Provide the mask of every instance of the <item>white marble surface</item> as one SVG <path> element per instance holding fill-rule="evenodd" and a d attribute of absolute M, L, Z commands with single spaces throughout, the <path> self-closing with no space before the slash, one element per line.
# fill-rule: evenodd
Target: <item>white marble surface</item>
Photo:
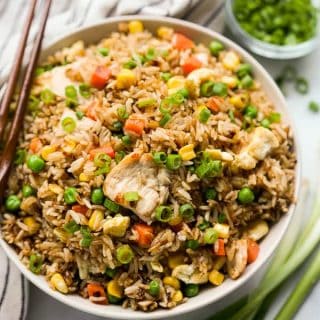
<path fill-rule="evenodd" d="M 316 180 L 319 175 L 320 143 L 320 113 L 316 114 L 309 111 L 308 106 L 309 101 L 314 100 L 320 102 L 320 91 L 319 87 L 320 81 L 319 63 L 320 53 L 320 46 L 316 51 L 307 57 L 291 61 L 290 64 L 295 66 L 301 75 L 308 79 L 310 86 L 308 94 L 303 96 L 295 92 L 291 85 L 288 86 L 288 93 L 287 97 L 289 108 L 295 122 L 302 148 L 302 158 L 303 176 L 309 180 L 311 185 L 315 184 Z M 86 314 L 73 309 L 58 302 L 43 293 L 32 285 L 30 287 L 30 295 L 29 310 L 27 320 L 54 320 L 58 319 L 69 320 L 100 320 L 101 318 Z M 320 309 L 320 284 L 318 284 L 297 314 L 294 320 L 314 320 L 319 319 Z M 292 289 L 297 280 L 304 272 L 302 268 L 299 272 L 289 279 L 269 314 L 267 319 L 273 319 L 279 308 Z M 277 75 L 280 69 L 289 62 L 274 61 L 258 58 L 259 60 L 273 76 Z M 203 319 L 210 314 L 201 310 L 196 315 L 199 320 Z"/>

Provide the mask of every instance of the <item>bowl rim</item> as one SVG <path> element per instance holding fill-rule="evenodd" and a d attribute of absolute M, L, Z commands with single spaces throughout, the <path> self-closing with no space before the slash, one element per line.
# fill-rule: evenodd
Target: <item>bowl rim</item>
<path fill-rule="evenodd" d="M 296 200 L 290 206 L 288 211 L 282 219 L 285 219 L 284 224 L 276 239 L 262 258 L 250 266 L 250 269 L 234 282 L 231 287 L 222 291 L 219 297 L 208 299 L 202 299 L 196 306 L 190 301 L 180 305 L 172 309 L 162 309 L 150 312 L 133 311 L 120 307 L 107 309 L 95 304 L 89 305 L 78 303 L 78 299 L 74 299 L 75 295 L 65 295 L 51 289 L 46 281 L 41 281 L 42 277 L 34 274 L 28 270 L 20 260 L 14 249 L 0 236 L 0 244 L 8 256 L 15 264 L 25 277 L 41 290 L 53 298 L 69 306 L 87 313 L 107 318 L 118 319 L 158 319 L 169 318 L 186 314 L 222 300 L 222 299 L 238 289 L 248 282 L 268 261 L 275 251 L 283 237 L 295 212 Z M 175 18 L 149 15 L 130 15 L 126 16 L 119 16 L 104 19 L 96 23 L 85 26 L 66 33 L 56 38 L 42 49 L 41 52 L 46 52 L 68 38 L 75 37 L 88 30 L 132 20 L 139 20 L 143 22 L 162 23 L 190 29 L 198 33 L 204 34 L 209 37 L 220 41 L 230 48 L 239 53 L 244 60 L 252 64 L 257 71 L 268 83 L 285 109 L 281 111 L 285 114 L 286 119 L 292 130 L 296 156 L 294 200 L 298 198 L 300 193 L 301 179 L 301 160 L 300 145 L 296 135 L 297 131 L 288 110 L 285 99 L 280 90 L 276 85 L 269 74 L 256 59 L 238 45 L 224 36 L 212 30 L 194 23 Z"/>

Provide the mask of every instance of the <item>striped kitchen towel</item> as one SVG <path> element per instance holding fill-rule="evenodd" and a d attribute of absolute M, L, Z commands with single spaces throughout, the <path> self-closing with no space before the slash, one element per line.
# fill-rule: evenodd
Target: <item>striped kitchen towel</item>
<path fill-rule="evenodd" d="M 44 44 L 51 42 L 57 37 L 78 27 L 96 22 L 110 16 L 136 14 L 155 15 L 178 17 L 182 19 L 191 21 L 221 32 L 223 24 L 222 11 L 224 4 L 224 0 L 53 0 L 44 40 Z M 29 0 L 0 0 L 0 98 L 3 91 L 1 87 L 4 83 L 12 65 L 15 52 L 28 9 Z M 8 259 L 0 247 L 0 320 L 23 320 L 26 314 L 27 306 L 27 282 L 13 264 Z M 33 39 L 36 33 L 39 19 L 35 18 L 35 23 L 32 27 L 29 42 Z M 45 0 L 38 1 L 41 7 Z"/>

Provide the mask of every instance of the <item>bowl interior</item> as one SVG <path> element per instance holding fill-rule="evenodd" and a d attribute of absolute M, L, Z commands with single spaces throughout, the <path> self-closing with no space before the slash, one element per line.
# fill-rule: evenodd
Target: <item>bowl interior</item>
<path fill-rule="evenodd" d="M 261 243 L 261 253 L 256 262 L 248 267 L 243 275 L 237 281 L 229 280 L 225 281 L 222 285 L 216 288 L 207 288 L 201 291 L 199 295 L 191 299 L 186 303 L 179 306 L 171 310 L 159 310 L 149 313 L 138 312 L 112 305 L 103 306 L 94 304 L 87 300 L 75 295 L 64 295 L 50 289 L 44 277 L 37 276 L 30 272 L 20 261 L 16 253 L 4 240 L 0 239 L 0 242 L 7 254 L 29 280 L 38 287 L 45 292 L 56 299 L 73 307 L 89 313 L 114 319 L 158 319 L 175 317 L 220 300 L 238 288 L 249 280 L 267 261 L 278 245 L 285 232 L 294 212 L 295 205 L 293 204 L 290 209 L 271 230 L 269 234 Z M 81 39 L 87 43 L 94 43 L 107 36 L 111 32 L 117 30 L 117 24 L 122 21 L 126 21 L 136 19 L 143 21 L 145 28 L 153 32 L 161 25 L 172 26 L 175 30 L 187 35 L 196 42 L 207 44 L 213 39 L 217 39 L 222 42 L 225 46 L 233 49 L 241 55 L 243 59 L 252 65 L 255 76 L 259 81 L 267 93 L 269 98 L 283 115 L 286 122 L 292 125 L 292 123 L 288 116 L 288 112 L 284 98 L 272 79 L 269 75 L 258 62 L 236 44 L 217 33 L 191 23 L 176 19 L 160 17 L 132 16 L 126 16 L 107 19 L 101 23 L 86 27 L 62 37 L 46 48 L 42 51 L 41 60 L 62 48 L 70 45 L 74 42 Z M 300 169 L 298 164 L 296 170 L 295 195 L 297 197 L 300 181 Z M 297 154 L 299 164 L 299 154 Z"/>

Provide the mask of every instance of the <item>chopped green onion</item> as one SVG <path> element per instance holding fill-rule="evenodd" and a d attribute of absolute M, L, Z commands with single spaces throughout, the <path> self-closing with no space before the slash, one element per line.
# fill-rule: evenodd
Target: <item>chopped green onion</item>
<path fill-rule="evenodd" d="M 209 49 L 212 55 L 217 56 L 220 52 L 224 50 L 224 46 L 221 42 L 217 41 L 212 41 L 209 45 Z"/>
<path fill-rule="evenodd" d="M 61 123 L 63 130 L 68 133 L 72 133 L 75 130 L 76 126 L 76 121 L 71 117 L 67 117 L 63 119 Z"/>
<path fill-rule="evenodd" d="M 19 165 L 24 163 L 27 155 L 27 151 L 24 149 L 18 149 L 16 152 L 14 162 L 15 165 Z"/>
<path fill-rule="evenodd" d="M 244 115 L 252 119 L 256 118 L 258 114 L 258 110 L 255 106 L 251 105 L 247 105 L 249 106 L 245 107 L 244 111 Z"/>
<path fill-rule="evenodd" d="M 151 98 L 145 98 L 147 99 L 142 99 L 138 100 L 137 104 L 139 108 L 143 108 L 155 105 L 157 101 L 155 100 L 157 99 Z"/>
<path fill-rule="evenodd" d="M 300 77 L 296 79 L 295 86 L 296 91 L 302 94 L 304 94 L 308 93 L 309 89 L 309 86 L 307 80 L 301 77 Z"/>
<path fill-rule="evenodd" d="M 244 76 L 240 81 L 240 87 L 246 89 L 248 89 L 252 87 L 254 83 L 254 82 L 251 76 L 247 74 L 247 75 Z"/>
<path fill-rule="evenodd" d="M 171 119 L 172 118 L 170 114 L 169 113 L 165 113 L 162 118 L 159 122 L 159 125 L 162 127 L 164 127 Z"/>
<path fill-rule="evenodd" d="M 213 81 L 208 80 L 208 81 L 203 82 L 200 86 L 200 95 L 204 97 L 209 97 L 213 95 L 213 88 L 215 84 Z"/>
<path fill-rule="evenodd" d="M 169 222 L 172 217 L 173 213 L 172 208 L 168 206 L 162 206 L 164 205 L 157 207 L 155 210 L 155 216 L 156 220 L 160 221 L 161 222 Z"/>
<path fill-rule="evenodd" d="M 211 111 L 208 108 L 204 107 L 204 109 L 203 107 L 199 113 L 199 121 L 204 124 L 208 121 L 211 115 Z"/>
<path fill-rule="evenodd" d="M 146 54 L 145 53 L 145 57 L 146 61 L 151 61 L 155 59 L 156 55 L 155 49 L 153 48 L 149 48 Z"/>
<path fill-rule="evenodd" d="M 230 117 L 231 122 L 235 123 L 235 119 L 234 112 L 233 110 L 229 110 L 228 113 L 229 119 Z"/>
<path fill-rule="evenodd" d="M 70 85 L 69 85 L 65 87 L 65 96 L 68 98 L 72 99 L 77 100 L 77 91 L 75 87 L 76 86 Z"/>
<path fill-rule="evenodd" d="M 180 155 L 176 154 L 169 154 L 167 157 L 166 167 L 170 170 L 176 170 L 180 167 L 182 163 L 182 159 L 181 159 Z"/>
<path fill-rule="evenodd" d="M 139 193 L 135 191 L 124 192 L 124 197 L 125 201 L 129 202 L 138 201 L 139 199 Z"/>
<path fill-rule="evenodd" d="M 255 196 L 252 190 L 248 187 L 244 187 L 239 191 L 237 199 L 242 204 L 249 204 L 253 202 L 255 200 Z"/>
<path fill-rule="evenodd" d="M 77 196 L 78 194 L 76 188 L 72 187 L 69 187 L 65 189 L 64 194 L 64 200 L 66 203 L 67 204 L 73 204 L 77 202 Z"/>
<path fill-rule="evenodd" d="M 151 282 L 150 280 L 149 287 L 149 292 L 151 296 L 157 297 L 159 295 L 160 291 L 160 286 L 158 281 L 156 280 L 152 280 Z"/>
<path fill-rule="evenodd" d="M 169 96 L 169 98 L 172 104 L 178 106 L 182 104 L 184 102 L 185 98 L 184 94 L 186 94 L 186 92 L 185 91 L 181 91 L 182 89 L 173 94 Z"/>
<path fill-rule="evenodd" d="M 80 230 L 80 226 L 73 220 L 70 221 L 63 226 L 63 228 L 66 232 L 70 234 L 74 234 L 76 231 Z"/>
<path fill-rule="evenodd" d="M 118 213 L 120 209 L 120 206 L 118 204 L 111 200 L 107 198 L 104 201 L 104 207 L 105 207 L 109 210 L 114 213 Z"/>
<path fill-rule="evenodd" d="M 187 88 L 183 88 L 179 90 L 176 92 L 179 94 L 181 94 L 186 100 L 189 96 L 189 90 Z"/>
<path fill-rule="evenodd" d="M 39 274 L 41 271 L 42 266 L 43 262 L 42 257 L 39 255 L 35 254 L 31 254 L 29 258 L 29 267 L 30 271 L 34 273 L 35 274 Z"/>
<path fill-rule="evenodd" d="M 165 82 L 166 82 L 172 77 L 171 73 L 167 72 L 163 72 L 162 74 L 161 72 L 161 76 L 160 74 L 162 80 Z"/>
<path fill-rule="evenodd" d="M 219 160 L 211 160 L 203 159 L 200 164 L 196 169 L 196 173 L 197 175 L 200 179 L 211 178 L 215 177 L 221 174 L 222 170 L 222 162 Z"/>
<path fill-rule="evenodd" d="M 153 155 L 153 160 L 158 164 L 162 164 L 166 163 L 167 159 L 167 156 L 165 152 L 155 152 Z"/>
<path fill-rule="evenodd" d="M 198 227 L 201 231 L 203 231 L 211 226 L 211 223 L 209 221 L 205 220 L 199 224 Z"/>
<path fill-rule="evenodd" d="M 98 48 L 98 52 L 103 56 L 108 56 L 109 52 L 109 50 L 110 49 L 106 48 L 101 47 L 103 48 Z"/>
<path fill-rule="evenodd" d="M 36 68 L 35 73 L 36 76 L 38 76 L 45 72 L 52 70 L 54 67 L 53 65 L 49 64 L 41 66 L 40 66 Z"/>
<path fill-rule="evenodd" d="M 280 123 L 281 119 L 281 114 L 279 113 L 271 113 L 268 117 L 268 118 L 271 124 L 272 123 Z"/>
<path fill-rule="evenodd" d="M 194 213 L 194 209 L 191 204 L 185 204 L 181 206 L 180 205 L 179 211 L 180 215 L 185 219 L 189 219 L 193 217 Z"/>
<path fill-rule="evenodd" d="M 126 111 L 126 107 L 124 106 L 122 106 L 117 109 L 117 113 L 118 117 L 122 120 L 126 119 L 130 116 L 129 115 Z"/>
<path fill-rule="evenodd" d="M 205 196 L 206 200 L 215 200 L 217 197 L 217 191 L 215 189 L 211 188 L 209 190 L 208 188 L 205 192 Z"/>
<path fill-rule="evenodd" d="M 86 226 L 81 226 L 80 231 L 80 232 L 82 236 L 82 240 L 81 238 L 80 245 L 83 247 L 88 247 L 90 246 L 93 239 L 90 231 L 88 227 Z"/>
<path fill-rule="evenodd" d="M 213 95 L 222 96 L 226 96 L 228 92 L 228 88 L 226 84 L 221 82 L 217 82 L 213 84 L 212 91 Z"/>
<path fill-rule="evenodd" d="M 249 76 L 252 72 L 252 68 L 250 64 L 244 63 L 242 64 L 240 64 L 236 71 L 237 74 L 239 78 L 243 78 L 245 76 L 249 74 Z"/>
<path fill-rule="evenodd" d="M 29 111 L 33 112 L 37 111 L 40 103 L 40 100 L 36 97 L 34 95 L 30 95 L 28 101 L 28 106 L 27 106 Z"/>
<path fill-rule="evenodd" d="M 84 98 L 89 98 L 91 95 L 91 90 L 90 92 L 91 87 L 87 84 L 84 83 L 79 85 L 79 91 L 80 95 Z"/>
<path fill-rule="evenodd" d="M 193 240 L 187 240 L 186 243 L 186 248 L 193 249 L 191 250 L 196 250 L 198 249 L 200 245 L 199 246 L 199 241 L 197 240 L 191 239 Z"/>
<path fill-rule="evenodd" d="M 189 297 L 193 297 L 197 295 L 198 295 L 199 291 L 199 285 L 197 284 L 186 284 L 184 288 L 184 294 L 185 296 L 191 298 Z"/>
<path fill-rule="evenodd" d="M 315 113 L 319 112 L 320 108 L 319 104 L 317 102 L 311 101 L 308 106 L 310 111 L 315 112 Z"/>
<path fill-rule="evenodd" d="M 118 271 L 117 268 L 112 268 L 114 269 L 107 267 L 105 271 L 105 273 L 109 278 L 113 279 L 116 275 Z"/>
<path fill-rule="evenodd" d="M 269 128 L 271 123 L 270 124 L 270 120 L 266 118 L 262 120 L 260 124 L 261 124 L 262 127 Z"/>
<path fill-rule="evenodd" d="M 206 244 L 212 244 L 218 239 L 218 235 L 217 231 L 213 228 L 208 228 L 205 230 L 204 237 L 203 239 Z"/>
<path fill-rule="evenodd" d="M 111 163 L 111 157 L 108 155 L 104 153 L 97 153 L 94 158 L 94 165 L 99 168 L 102 168 L 110 165 Z"/>
<path fill-rule="evenodd" d="M 65 101 L 66 105 L 68 108 L 73 109 L 78 105 L 78 101 L 77 99 L 73 99 L 67 98 Z"/>
<path fill-rule="evenodd" d="M 115 153 L 115 160 L 117 164 L 125 157 L 125 152 L 123 151 L 119 151 Z"/>
<path fill-rule="evenodd" d="M 124 135 L 121 139 L 123 144 L 127 146 L 129 146 L 131 143 L 132 142 L 130 136 L 128 135 Z"/>
<path fill-rule="evenodd" d="M 136 61 L 132 59 L 129 60 L 123 64 L 123 67 L 127 69 L 134 69 L 137 65 Z"/>
<path fill-rule="evenodd" d="M 129 245 L 125 244 L 120 246 L 116 249 L 116 257 L 118 261 L 122 264 L 127 264 L 131 262 L 131 261 L 134 257 L 134 253 Z"/>
<path fill-rule="evenodd" d="M 47 105 L 49 105 L 53 103 L 54 103 L 55 99 L 55 95 L 52 91 L 48 89 L 43 89 L 45 90 L 42 90 L 40 94 L 40 98 L 43 103 Z"/>
<path fill-rule="evenodd" d="M 76 116 L 78 120 L 80 120 L 84 117 L 84 113 L 82 111 L 78 110 L 77 112 L 76 110 Z"/>

